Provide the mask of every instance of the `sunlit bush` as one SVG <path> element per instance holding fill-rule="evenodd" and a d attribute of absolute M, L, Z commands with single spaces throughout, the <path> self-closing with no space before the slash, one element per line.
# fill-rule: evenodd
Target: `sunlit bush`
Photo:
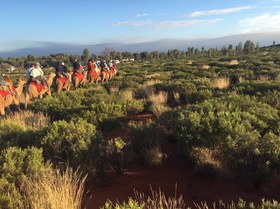
<path fill-rule="evenodd" d="M 13 209 L 16 208 L 24 208 L 26 200 L 22 195 L 22 191 L 21 190 L 24 186 L 24 182 L 28 179 L 37 179 L 49 170 L 51 169 L 51 164 L 47 163 L 44 163 L 44 161 L 42 153 L 42 149 L 32 148 L 23 149 L 15 147 L 11 147 L 4 150 L 2 150 L 0 158 L 0 176 L 1 174 L 0 183 L 0 204 L 1 208 Z"/>
<path fill-rule="evenodd" d="M 170 123 L 177 124 L 170 128 L 175 129 L 176 137 L 180 146 L 185 154 L 189 155 L 193 147 L 206 147 L 210 149 L 220 150 L 217 155 L 221 165 L 226 170 L 228 168 L 235 169 L 239 169 L 241 174 L 245 176 L 256 185 L 260 185 L 264 181 L 274 172 L 274 168 L 278 167 L 280 154 L 278 147 L 280 146 L 279 133 L 279 125 L 280 119 L 277 110 L 266 104 L 259 102 L 254 97 L 233 95 L 233 96 L 224 97 L 217 99 L 207 100 L 200 104 L 184 109 L 174 110 L 174 115 L 177 115 L 178 119 L 169 113 Z"/>
<path fill-rule="evenodd" d="M 83 170 L 87 167 L 87 163 L 90 161 L 89 156 L 89 151 L 90 147 L 93 142 L 97 137 L 97 131 L 95 126 L 83 120 L 79 120 L 75 122 L 72 121 L 68 123 L 65 121 L 56 121 L 44 130 L 44 135 L 41 142 L 44 149 L 44 152 L 47 158 L 52 160 L 55 164 L 60 163 L 65 163 L 70 165 L 76 168 L 80 166 Z"/>

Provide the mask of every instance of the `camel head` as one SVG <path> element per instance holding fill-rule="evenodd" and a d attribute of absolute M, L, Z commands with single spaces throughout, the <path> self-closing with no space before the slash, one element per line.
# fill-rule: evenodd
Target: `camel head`
<path fill-rule="evenodd" d="M 24 85 L 27 81 L 25 79 L 21 78 L 17 78 L 16 80 L 17 80 L 18 85 Z"/>

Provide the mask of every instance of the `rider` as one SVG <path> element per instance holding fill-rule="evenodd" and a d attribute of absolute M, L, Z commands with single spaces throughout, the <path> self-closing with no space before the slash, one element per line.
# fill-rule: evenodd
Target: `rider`
<path fill-rule="evenodd" d="M 40 74 L 36 77 L 35 78 L 35 79 L 40 81 L 44 86 L 49 87 L 48 81 L 46 77 L 45 75 L 44 77 L 44 73 L 42 69 L 41 70 L 41 66 L 40 63 L 36 63 L 36 65 L 35 69 L 37 69 L 37 72 Z"/>
<path fill-rule="evenodd" d="M 30 83 L 32 81 L 38 84 L 42 84 L 46 87 L 48 87 L 48 85 L 46 77 L 43 75 L 41 74 L 43 73 L 40 67 L 38 66 L 40 65 L 39 62 L 36 66 L 36 68 L 34 64 L 30 64 L 30 68 L 28 68 L 26 72 L 26 76 L 28 79 L 28 83 Z"/>
<path fill-rule="evenodd" d="M 56 72 L 56 76 L 59 77 L 63 76 L 67 78 L 68 80 L 68 76 L 64 71 L 64 70 L 63 66 L 61 62 L 57 62 L 57 65 L 55 67 Z"/>
<path fill-rule="evenodd" d="M 35 68 L 35 64 L 31 63 L 33 64 L 30 64 L 30 66 L 26 71 L 26 76 L 28 79 L 28 85 L 30 82 L 34 82 L 38 84 L 41 84 L 43 79 L 41 77 L 42 75 L 41 68 Z M 48 85 L 46 81 L 46 84 L 43 85 L 47 85 Z M 48 86 L 44 86 L 46 87 Z"/>
<path fill-rule="evenodd" d="M 75 61 L 73 63 L 73 68 L 74 72 L 76 72 L 80 69 L 80 65 L 77 59 L 75 59 Z"/>
<path fill-rule="evenodd" d="M 88 70 L 88 71 L 95 70 L 96 66 L 92 60 L 93 59 L 89 59 L 87 64 Z"/>
<path fill-rule="evenodd" d="M 64 63 L 65 62 L 60 63 L 62 64 L 63 71 L 66 78 L 71 82 L 71 77 L 70 72 L 68 68 Z"/>
<path fill-rule="evenodd" d="M 30 74 L 33 70 L 35 67 L 36 66 L 32 63 L 31 62 L 30 66 L 26 71 L 26 76 L 29 80 L 30 77 Z"/>
<path fill-rule="evenodd" d="M 1 74 L 0 75 L 0 83 L 1 87 L 0 87 L 3 91 L 13 93 L 14 91 L 13 92 L 13 87 L 12 83 L 7 81 L 4 79 L 5 75 Z"/>
<path fill-rule="evenodd" d="M 106 64 L 103 60 L 101 60 L 100 65 L 101 71 L 109 71 Z"/>

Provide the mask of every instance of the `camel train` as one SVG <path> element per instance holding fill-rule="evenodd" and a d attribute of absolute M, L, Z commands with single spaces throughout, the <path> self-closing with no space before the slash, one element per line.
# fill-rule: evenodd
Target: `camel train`
<path fill-rule="evenodd" d="M 111 68 L 107 65 L 101 67 L 95 64 L 93 67 L 89 67 L 81 73 L 70 71 L 67 77 L 59 75 L 53 72 L 49 73 L 46 77 L 47 86 L 37 81 L 32 81 L 21 78 L 17 78 L 16 88 L 13 87 L 13 91 L 8 91 L 0 87 L 0 115 L 5 116 L 5 108 L 9 107 L 13 104 L 19 108 L 20 101 L 20 97 L 24 94 L 24 106 L 26 110 L 27 108 L 28 102 L 33 101 L 36 99 L 41 99 L 47 95 L 51 96 L 51 87 L 54 86 L 55 93 L 60 93 L 62 90 L 69 91 L 71 88 L 75 90 L 81 87 L 85 87 L 86 82 L 90 84 L 93 83 L 98 84 L 99 82 L 102 84 L 112 79 L 117 73 L 116 67 Z M 3 78 L 7 82 L 13 86 L 12 82 L 9 78 L 4 76 Z"/>

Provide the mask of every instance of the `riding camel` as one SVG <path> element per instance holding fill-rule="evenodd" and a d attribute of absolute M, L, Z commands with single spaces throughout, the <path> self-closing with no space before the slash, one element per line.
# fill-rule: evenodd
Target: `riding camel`
<path fill-rule="evenodd" d="M 101 81 L 102 85 L 104 82 L 108 82 L 110 80 L 111 76 L 109 71 L 107 70 L 101 70 Z"/>
<path fill-rule="evenodd" d="M 101 79 L 100 74 L 101 71 L 100 68 L 97 67 L 93 70 L 88 70 L 87 75 L 88 83 L 94 83 L 94 81 L 97 85 L 98 81 L 102 80 Z"/>
<path fill-rule="evenodd" d="M 83 73 L 74 72 L 72 76 L 72 80 L 74 87 L 75 90 L 80 86 L 84 87 L 86 82 L 87 75 L 87 71 L 86 71 Z"/>
<path fill-rule="evenodd" d="M 2 96 L 1 94 L 0 99 L 0 112 L 3 117 L 5 114 L 5 108 L 10 106 L 12 104 L 16 104 L 14 105 L 19 106 L 19 101 L 16 97 L 15 95 L 9 94 L 5 96 Z"/>
<path fill-rule="evenodd" d="M 116 77 L 117 71 L 118 70 L 114 67 L 110 67 L 110 71 L 109 69 L 110 73 L 110 75 L 109 80 L 111 80 L 115 75 Z"/>
<path fill-rule="evenodd" d="M 17 87 L 18 88 L 14 88 L 15 94 L 11 92 L 5 92 L 1 91 L 0 94 L 0 113 L 3 117 L 5 114 L 5 108 L 10 106 L 12 104 L 16 104 L 14 105 L 19 106 L 19 99 L 23 91 L 23 87 L 26 82 L 25 80 L 20 78 L 21 79 L 17 79 L 18 82 Z"/>
<path fill-rule="evenodd" d="M 71 87 L 71 83 L 70 83 L 69 79 L 65 78 L 67 77 L 61 76 L 59 77 L 58 75 L 55 80 L 55 88 L 57 93 L 60 93 L 64 88 L 67 91 L 69 91 Z"/>
<path fill-rule="evenodd" d="M 53 81 L 56 75 L 56 74 L 52 72 L 48 74 L 48 78 L 47 83 L 48 83 L 48 87 L 46 87 L 42 84 L 36 84 L 35 82 L 31 82 L 26 86 L 25 99 L 25 109 L 27 109 L 27 103 L 29 100 L 33 100 L 37 98 L 38 98 L 42 99 L 45 94 L 52 96 L 51 95 L 51 88 L 50 88 L 53 83 Z"/>

